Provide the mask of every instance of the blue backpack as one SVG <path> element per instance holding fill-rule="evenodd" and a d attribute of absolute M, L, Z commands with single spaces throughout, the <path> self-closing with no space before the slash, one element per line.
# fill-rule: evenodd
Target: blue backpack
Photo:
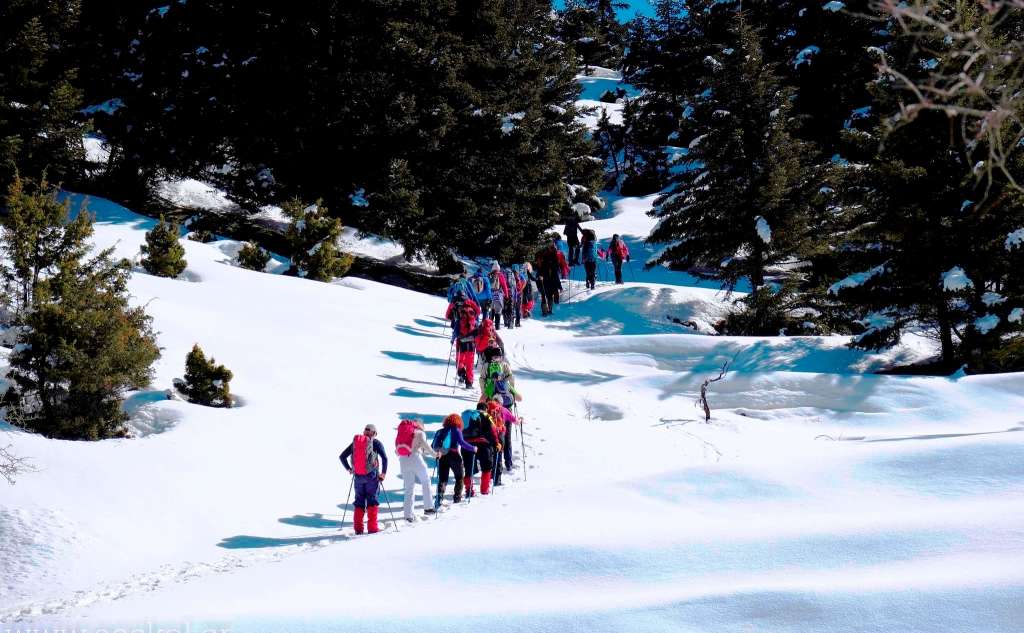
<path fill-rule="evenodd" d="M 440 452 L 447 452 L 452 449 L 453 435 L 450 431 L 450 428 L 443 428 L 435 434 L 431 444 L 433 450 Z"/>
<path fill-rule="evenodd" d="M 469 409 L 461 413 L 464 427 L 463 432 L 464 437 L 467 441 L 472 438 L 476 438 L 483 435 L 482 423 L 480 412 L 475 409 Z"/>

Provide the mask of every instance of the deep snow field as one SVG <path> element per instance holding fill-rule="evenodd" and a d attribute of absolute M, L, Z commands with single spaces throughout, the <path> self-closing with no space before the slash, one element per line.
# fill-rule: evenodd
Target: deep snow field
<path fill-rule="evenodd" d="M 698 334 L 665 318 L 671 314 L 707 334 L 729 300 L 711 284 L 642 263 L 655 253 L 641 242 L 652 226 L 649 198 L 617 198 L 592 226 L 605 246 L 612 233 L 625 235 L 635 258 L 625 286 L 609 285 L 607 268 L 596 292 L 581 292 L 580 267 L 554 317 L 502 332 L 524 401 L 526 463 L 516 440 L 517 472 L 491 497 L 477 497 L 429 521 L 354 540 L 341 520 L 349 482 L 336 457 L 367 422 L 375 423 L 390 454 L 400 418 L 417 414 L 435 431 L 444 415 L 474 406 L 475 394 L 444 384 L 449 345 L 443 322 L 444 300 L 352 277 L 326 284 L 272 274 L 239 269 L 231 263 L 237 242 L 184 243 L 189 264 L 183 279 L 167 280 L 136 272 L 130 282 L 134 300 L 152 314 L 163 352 L 152 388 L 127 399 L 136 439 L 83 443 L 51 441 L 0 425 L 0 444 L 32 459 L 41 470 L 0 489 L 0 629 L 302 631 L 682 631 L 686 632 L 933 631 L 1018 632 L 1024 630 L 1024 386 L 1024 375 L 939 378 L 880 376 L 871 370 L 927 356 L 930 343 L 916 338 L 886 355 L 850 351 L 840 337 L 729 338 Z M 219 411 L 164 398 L 194 342 L 233 371 L 241 407 Z M 93 197 L 97 248 L 116 244 L 116 255 L 134 258 L 152 220 Z M 730 372 L 711 389 L 712 424 L 693 404 L 701 382 L 730 360 Z M 386 481 L 387 498 L 398 512 L 402 494 L 396 459 Z M 596 99 L 613 77 L 596 77 L 583 96 Z M 353 241 L 389 258 L 388 245 Z"/>

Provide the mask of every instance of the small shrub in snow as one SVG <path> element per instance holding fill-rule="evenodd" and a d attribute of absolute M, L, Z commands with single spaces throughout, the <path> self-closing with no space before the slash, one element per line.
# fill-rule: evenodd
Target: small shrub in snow
<path fill-rule="evenodd" d="M 177 223 L 167 222 L 162 215 L 159 224 L 144 235 L 147 243 L 141 246 L 141 251 L 144 256 L 141 262 L 144 269 L 151 274 L 158 276 L 173 278 L 181 274 L 187 266 L 184 248 L 179 241 L 179 227 Z"/>
<path fill-rule="evenodd" d="M 237 261 L 240 267 L 251 270 L 263 272 L 271 257 L 270 253 L 255 243 L 247 242 L 239 251 L 237 257 Z"/>
<path fill-rule="evenodd" d="M 351 255 L 342 252 L 337 248 L 336 243 L 342 229 L 342 223 L 336 218 L 330 217 L 326 208 L 318 200 L 315 204 L 307 206 L 296 198 L 282 206 L 282 210 L 291 220 L 286 236 L 291 250 L 291 267 L 287 273 L 320 281 L 328 281 L 333 278 L 345 275 L 352 266 L 354 259 Z"/>
<path fill-rule="evenodd" d="M 211 243 L 216 239 L 214 234 L 210 231 L 205 229 L 203 230 L 194 231 L 188 234 L 187 238 L 188 240 L 202 243 Z"/>
<path fill-rule="evenodd" d="M 206 406 L 217 407 L 232 407 L 233 399 L 230 393 L 230 382 L 233 377 L 232 372 L 222 365 L 218 365 L 213 358 L 207 359 L 202 349 L 196 344 L 187 356 L 184 381 L 176 381 L 176 386 L 190 402 Z"/>

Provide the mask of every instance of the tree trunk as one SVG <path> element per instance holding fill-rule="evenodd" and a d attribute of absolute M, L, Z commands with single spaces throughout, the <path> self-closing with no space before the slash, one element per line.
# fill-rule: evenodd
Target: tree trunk
<path fill-rule="evenodd" d="M 949 314 L 947 301 L 942 297 L 938 304 L 938 321 L 940 336 L 942 364 L 951 370 L 955 368 L 956 359 L 952 336 L 952 325 Z"/>

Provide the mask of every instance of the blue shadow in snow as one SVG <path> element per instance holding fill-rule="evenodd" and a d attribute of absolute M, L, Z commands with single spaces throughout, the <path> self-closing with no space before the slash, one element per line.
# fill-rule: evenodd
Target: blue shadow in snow
<path fill-rule="evenodd" d="M 126 413 L 130 415 L 141 407 L 158 402 L 164 401 L 169 399 L 165 391 L 143 391 L 132 394 L 126 398 L 122 404 L 122 410 Z"/>
<path fill-rule="evenodd" d="M 335 520 L 327 519 L 320 513 L 303 515 L 297 515 L 290 517 L 286 517 L 279 519 L 279 523 L 301 527 L 312 528 L 332 528 L 339 529 L 343 527 L 342 522 Z"/>
<path fill-rule="evenodd" d="M 412 362 L 418 362 L 423 364 L 444 366 L 448 364 L 448 359 L 433 358 L 414 353 L 386 350 L 382 350 L 381 353 L 390 358 L 397 360 Z"/>
<path fill-rule="evenodd" d="M 402 387 L 395 390 L 390 395 L 397 397 L 416 398 L 446 398 L 469 402 L 476 402 L 476 399 L 468 397 L 449 394 L 440 394 L 417 391 Z"/>
<path fill-rule="evenodd" d="M 396 376 L 389 374 L 378 374 L 379 377 L 391 380 L 412 384 L 443 387 L 451 388 L 451 385 L 446 385 L 445 383 L 428 381 L 415 380 Z"/>
<path fill-rule="evenodd" d="M 575 383 L 585 386 L 592 386 L 619 379 L 623 376 L 594 370 L 590 373 L 576 373 L 565 371 L 547 371 L 528 368 L 520 368 L 516 370 L 516 377 L 542 381 Z"/>
<path fill-rule="evenodd" d="M 677 301 L 678 295 L 668 288 L 655 289 L 647 286 L 624 286 L 589 296 L 576 290 L 583 284 L 573 281 L 573 297 L 580 296 L 579 300 L 561 305 L 556 310 L 555 317 L 563 323 L 553 322 L 549 327 L 571 331 L 581 336 L 640 335 L 669 333 L 680 334 L 692 334 L 693 332 L 670 321 L 668 316 L 688 320 L 705 311 L 706 303 L 698 299 Z"/>
<path fill-rule="evenodd" d="M 395 325 L 394 329 L 401 333 L 413 336 L 429 338 L 446 339 L 446 336 L 433 332 L 419 329 L 404 325 Z"/>
<path fill-rule="evenodd" d="M 325 543 L 348 540 L 347 535 L 337 534 L 327 534 L 323 535 L 288 538 L 262 537 L 249 535 L 238 535 L 226 538 L 216 545 L 221 548 L 230 549 L 258 549 L 282 547 L 310 544 Z"/>
<path fill-rule="evenodd" d="M 439 320 L 435 321 L 424 319 L 414 319 L 414 323 L 423 327 L 442 328 L 442 329 L 447 327 L 447 322 L 439 317 L 431 317 Z"/>

